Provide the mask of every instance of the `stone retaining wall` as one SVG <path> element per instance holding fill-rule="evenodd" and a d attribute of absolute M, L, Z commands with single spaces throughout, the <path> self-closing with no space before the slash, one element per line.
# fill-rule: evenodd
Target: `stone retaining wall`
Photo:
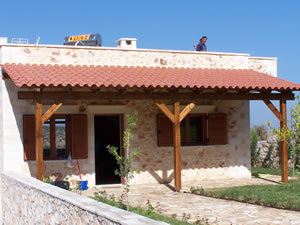
<path fill-rule="evenodd" d="M 83 196 L 59 188 L 42 182 L 34 178 L 22 176 L 14 172 L 5 172 L 1 174 L 2 188 L 2 202 L 3 224 L 8 225 L 21 225 L 28 224 L 32 225 L 51 224 L 63 224 L 89 225 L 87 224 L 98 225 L 103 224 L 107 225 L 126 224 L 130 225 L 155 224 L 166 225 L 166 223 L 155 221 L 126 211 L 104 204 Z"/>
<path fill-rule="evenodd" d="M 269 147 L 271 146 L 271 143 L 266 140 L 262 140 L 264 141 L 258 141 L 257 145 L 257 149 L 259 152 L 259 156 L 257 160 L 257 165 L 265 167 L 266 166 L 273 168 L 280 168 L 279 159 L 280 161 L 279 152 L 279 147 L 277 144 L 277 142 L 272 142 L 273 144 L 273 149 L 271 154 L 270 155 L 270 160 L 266 159 L 268 158 Z"/>
<path fill-rule="evenodd" d="M 257 146 L 257 151 L 259 151 L 259 155 L 257 160 L 255 164 L 257 164 L 254 166 L 265 167 L 276 168 L 280 168 L 280 147 L 275 139 L 272 136 L 266 140 L 264 140 L 258 141 Z M 270 159 L 268 159 L 268 156 L 269 148 L 272 143 L 273 145 L 273 149 L 270 155 Z M 291 168 L 293 167 L 293 162 L 290 158 L 288 161 L 288 167 Z M 268 139 L 272 139 L 273 140 L 270 140 Z"/>

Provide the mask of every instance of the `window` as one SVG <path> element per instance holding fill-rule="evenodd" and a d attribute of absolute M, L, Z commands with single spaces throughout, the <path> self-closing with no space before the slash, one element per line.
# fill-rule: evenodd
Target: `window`
<path fill-rule="evenodd" d="M 216 145 L 227 144 L 227 119 L 225 114 L 219 113 L 215 113 L 211 114 L 189 114 L 182 120 L 180 125 L 181 133 L 181 145 L 184 146 L 207 145 L 209 144 Z M 173 124 L 165 115 L 161 114 L 157 118 L 157 126 L 158 142 L 158 146 L 173 146 Z"/>
<path fill-rule="evenodd" d="M 82 114 L 78 115 L 57 115 L 55 114 L 48 120 L 43 124 L 43 150 L 44 160 L 53 160 L 66 159 L 70 151 L 72 155 L 72 158 L 77 159 L 87 158 L 88 156 L 87 122 L 87 116 Z M 35 145 L 35 115 L 24 115 L 23 120 L 23 133 L 24 155 L 24 160 L 35 160 Z"/>
<path fill-rule="evenodd" d="M 202 145 L 206 144 L 206 114 L 190 114 L 192 115 L 187 115 L 181 122 L 180 126 L 181 130 L 181 145 Z"/>
<path fill-rule="evenodd" d="M 45 160 L 50 159 L 66 159 L 68 155 L 69 150 L 67 147 L 67 135 L 68 131 L 67 127 L 69 127 L 69 120 L 67 116 L 61 115 L 54 115 L 43 124 L 43 150 L 44 158 Z"/>

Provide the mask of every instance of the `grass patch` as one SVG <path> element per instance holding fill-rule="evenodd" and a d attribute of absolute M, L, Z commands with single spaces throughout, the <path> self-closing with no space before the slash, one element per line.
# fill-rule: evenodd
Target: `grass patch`
<path fill-rule="evenodd" d="M 290 182 L 286 184 L 274 185 L 256 185 L 236 187 L 225 188 L 211 189 L 205 190 L 195 189 L 191 191 L 194 193 L 210 197 L 233 200 L 266 206 L 274 207 L 282 209 L 289 209 L 296 210 L 300 211 L 300 180 L 290 181 Z"/>
<path fill-rule="evenodd" d="M 280 176 L 281 174 L 281 170 L 278 168 L 267 168 L 257 167 L 253 167 L 252 169 L 251 167 L 251 172 L 253 176 L 258 176 L 258 174 L 265 174 L 276 175 Z M 291 176 L 292 176 L 292 169 L 289 169 L 288 175 Z M 300 172 L 298 171 L 295 172 L 296 176 L 299 175 L 300 175 Z"/>
<path fill-rule="evenodd" d="M 129 211 L 146 217 L 150 218 L 154 220 L 161 221 L 174 225 L 191 225 L 191 223 L 189 223 L 185 221 L 178 220 L 172 217 L 164 216 L 157 213 L 152 210 L 151 208 L 147 210 L 144 209 L 139 207 L 131 207 L 130 205 L 129 210 Z M 117 202 L 110 199 L 105 198 L 101 197 L 93 196 L 95 197 L 90 197 L 93 199 L 104 203 L 121 209 L 126 210 L 127 206 L 121 202 Z M 207 225 L 208 223 L 207 221 L 203 220 L 199 221 L 196 221 L 196 222 L 192 224 L 196 225 Z M 188 215 L 183 219 L 188 220 L 189 218 L 189 216 Z"/>

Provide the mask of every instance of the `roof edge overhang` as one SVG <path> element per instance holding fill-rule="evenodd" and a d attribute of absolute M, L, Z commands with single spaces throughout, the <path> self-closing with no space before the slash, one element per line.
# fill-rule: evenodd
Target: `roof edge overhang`
<path fill-rule="evenodd" d="M 300 90 L 300 85 L 278 78 L 274 77 L 249 69 L 208 69 L 186 68 L 147 67 L 107 66 L 82 66 L 78 65 L 74 66 L 70 65 L 67 66 L 51 65 L 8 64 L 1 65 L 3 76 L 11 79 L 17 87 L 24 88 L 60 88 L 64 87 L 93 88 L 139 88 L 143 89 L 147 88 L 158 89 L 164 88 L 169 89 L 214 89 L 258 91 L 271 91 L 288 92 Z M 87 81 L 88 77 L 85 74 L 98 75 L 93 77 L 97 80 Z M 61 79 L 58 74 L 67 76 L 59 82 L 53 82 L 57 79 Z M 73 81 L 74 77 L 68 77 L 68 75 L 73 76 L 74 72 L 77 80 Z M 153 79 L 156 75 L 160 75 L 159 80 Z M 120 73 L 125 76 L 118 81 Z M 137 76 L 132 76 L 132 74 L 137 74 Z M 222 82 L 218 81 L 223 78 Z M 144 73 L 144 77 L 140 75 Z M 147 79 L 152 79 L 151 82 Z M 165 76 L 168 76 L 168 80 Z M 208 76 L 214 76 L 213 78 Z M 226 80 L 227 78 L 232 80 Z"/>

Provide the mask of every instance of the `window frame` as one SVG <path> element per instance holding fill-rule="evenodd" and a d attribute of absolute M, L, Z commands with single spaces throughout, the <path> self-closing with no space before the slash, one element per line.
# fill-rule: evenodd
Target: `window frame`
<path fill-rule="evenodd" d="M 181 141 L 181 146 L 196 146 L 207 145 L 207 114 L 205 113 L 190 113 L 192 114 L 188 114 L 184 119 L 185 123 L 185 127 L 186 143 L 182 143 Z M 201 142 L 197 142 L 191 143 L 190 136 L 190 118 L 192 118 L 193 117 L 198 117 L 202 118 L 202 128 L 201 126 L 202 132 L 202 140 Z"/>
<path fill-rule="evenodd" d="M 185 132 L 185 136 L 186 142 L 181 142 L 181 146 L 185 147 L 192 146 L 196 146 L 219 145 L 224 145 L 228 144 L 228 118 L 226 113 L 189 113 L 181 122 L 180 128 L 182 131 L 182 122 L 184 121 Z M 174 145 L 173 140 L 173 135 L 170 136 L 170 132 L 172 132 L 173 128 L 173 124 L 164 113 L 158 113 L 157 116 L 157 147 L 169 147 Z M 202 117 L 202 134 L 203 134 L 201 142 L 197 142 L 191 143 L 190 140 L 190 117 Z M 220 127 L 216 133 L 213 127 L 215 127 L 217 122 L 217 127 Z M 169 123 L 161 123 L 163 117 L 165 121 L 169 121 Z M 218 118 L 221 118 L 220 124 L 218 121 Z M 181 141 L 183 136 L 181 135 Z"/>
<path fill-rule="evenodd" d="M 70 137 L 70 129 L 71 125 L 70 120 L 70 115 L 68 114 L 54 114 L 49 118 L 50 122 L 50 156 L 45 156 L 45 154 L 42 155 L 44 155 L 43 159 L 46 160 L 62 160 L 67 159 L 68 156 L 70 151 L 71 151 L 71 147 L 72 141 Z M 66 154 L 63 156 L 56 156 L 56 134 L 55 123 L 55 119 L 66 119 Z M 44 147 L 43 150 L 44 152 Z"/>

